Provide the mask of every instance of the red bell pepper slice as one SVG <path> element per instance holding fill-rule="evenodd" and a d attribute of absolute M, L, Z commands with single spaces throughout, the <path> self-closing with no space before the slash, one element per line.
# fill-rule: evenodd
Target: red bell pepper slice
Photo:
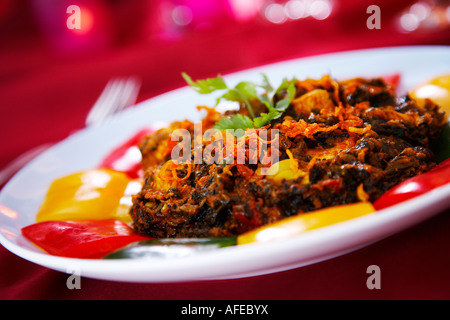
<path fill-rule="evenodd" d="M 167 141 L 167 146 L 165 152 L 163 154 L 163 158 L 172 153 L 173 148 L 180 142 L 172 140 L 172 137 L 170 136 Z"/>
<path fill-rule="evenodd" d="M 85 258 L 92 259 L 101 258 L 106 255 L 131 243 L 139 241 L 153 239 L 135 233 L 131 227 L 121 221 L 113 219 L 108 219 L 104 220 L 85 220 L 63 221 L 47 221 L 34 224 L 22 228 L 22 235 L 50 254 L 60 256 L 74 258 Z"/>
<path fill-rule="evenodd" d="M 384 80 L 386 82 L 391 85 L 395 88 L 397 88 L 399 85 L 401 80 L 401 76 L 400 73 L 393 73 L 395 74 L 386 75 L 382 77 Z"/>
<path fill-rule="evenodd" d="M 126 173 L 131 179 L 135 179 L 141 176 L 142 171 L 141 164 L 141 157 L 140 152 L 137 146 L 142 139 L 147 135 L 155 131 L 150 128 L 145 128 L 139 131 L 124 143 L 113 150 L 103 159 L 99 167 L 101 168 L 105 168 Z"/>
<path fill-rule="evenodd" d="M 374 202 L 374 206 L 377 211 L 385 208 L 416 197 L 450 182 L 450 159 L 447 159 L 439 164 L 429 171 L 406 180 L 390 189 L 382 195 L 379 199 Z"/>

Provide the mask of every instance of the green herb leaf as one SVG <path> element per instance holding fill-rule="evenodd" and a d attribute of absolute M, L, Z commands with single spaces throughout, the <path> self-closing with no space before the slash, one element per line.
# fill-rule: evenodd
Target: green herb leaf
<path fill-rule="evenodd" d="M 228 130 L 226 129 L 235 130 L 239 129 L 246 130 L 244 129 L 254 128 L 253 121 L 247 116 L 245 116 L 241 114 L 237 114 L 232 116 L 228 117 L 221 118 L 215 125 L 215 129 L 220 130 Z"/>
<path fill-rule="evenodd" d="M 236 91 L 237 90 L 244 95 L 247 99 L 258 98 L 256 87 L 256 86 L 254 83 L 250 82 L 239 82 L 235 87 Z"/>
<path fill-rule="evenodd" d="M 274 93 L 277 94 L 284 90 L 287 92 L 287 96 L 273 105 L 273 95 L 269 95 L 274 91 L 266 75 L 262 74 L 263 79 L 262 84 L 256 84 L 252 82 L 248 82 L 244 81 L 239 83 L 233 88 L 229 88 L 224 81 L 220 74 L 215 78 L 208 78 L 204 80 L 193 81 L 192 78 L 185 73 L 181 73 L 183 77 L 188 84 L 198 92 L 202 94 L 206 94 L 211 93 L 217 90 L 227 90 L 217 100 L 217 104 L 223 99 L 237 102 L 245 104 L 251 117 L 238 114 L 220 119 L 215 125 L 216 130 L 231 130 L 257 128 L 265 126 L 275 119 L 279 118 L 288 107 L 295 96 L 296 91 L 295 86 L 295 81 L 284 80 Z M 256 100 L 265 105 L 269 111 L 268 113 L 261 113 L 259 117 L 255 117 L 251 103 L 252 100 Z M 258 94 L 257 87 L 264 89 L 264 94 Z"/>
<path fill-rule="evenodd" d="M 182 75 L 185 80 L 188 84 L 190 86 L 199 93 L 202 94 L 208 94 L 213 92 L 217 90 L 221 90 L 226 89 L 228 88 L 226 84 L 220 74 L 215 78 L 206 78 L 208 79 L 194 81 L 190 76 L 183 72 Z"/>
<path fill-rule="evenodd" d="M 284 111 L 286 110 L 293 99 L 295 95 L 296 91 L 294 82 L 290 82 L 288 85 L 286 90 L 287 90 L 288 95 L 284 98 L 282 100 L 278 101 L 275 107 L 276 110 L 280 111 Z"/>
<path fill-rule="evenodd" d="M 281 116 L 281 112 L 274 110 L 276 111 L 271 111 L 268 113 L 261 113 L 261 115 L 253 120 L 254 127 L 257 128 L 263 127 L 268 124 L 273 120 Z"/>
<path fill-rule="evenodd" d="M 264 89 L 267 94 L 271 93 L 274 90 L 268 79 L 267 75 L 263 73 L 262 72 L 263 81 L 262 85 L 259 86 Z"/>
<path fill-rule="evenodd" d="M 255 98 L 258 99 L 258 96 L 255 83 L 250 82 L 239 82 L 235 87 L 230 89 L 219 98 L 218 101 L 222 99 L 227 99 L 225 100 L 240 102 L 245 104 L 252 118 L 255 117 L 252 106 L 250 100 Z"/>

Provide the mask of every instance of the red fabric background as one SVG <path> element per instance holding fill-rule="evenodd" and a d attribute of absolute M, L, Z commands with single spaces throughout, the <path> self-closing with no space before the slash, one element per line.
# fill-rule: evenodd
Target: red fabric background
<path fill-rule="evenodd" d="M 139 101 L 184 85 L 180 72 L 185 71 L 196 78 L 223 74 L 281 60 L 354 49 L 389 46 L 423 44 L 450 44 L 449 28 L 431 33 L 418 33 L 404 34 L 396 31 L 392 18 L 411 1 L 342 1 L 330 17 L 323 21 L 307 19 L 276 25 L 260 20 L 239 23 L 227 17 L 219 17 L 216 24 L 202 30 L 188 31 L 179 38 L 168 40 L 157 35 L 155 30 L 144 28 L 155 17 L 142 14 L 153 10 L 145 1 L 116 1 L 101 2 L 109 7 L 113 22 L 105 29 L 112 40 L 96 50 L 55 50 L 27 1 L 6 1 L 0 11 L 0 129 L 1 143 L 0 168 L 35 145 L 62 140 L 73 131 L 83 127 L 86 114 L 110 77 L 137 74 L 143 79 Z M 180 283 L 140 284 L 113 282 L 82 278 L 80 290 L 69 290 L 66 286 L 67 275 L 35 265 L 16 256 L 0 246 L 0 299 L 450 299 L 450 257 L 447 252 L 450 239 L 450 216 L 448 211 L 422 224 L 359 250 L 340 257 L 298 269 L 267 275 L 242 279 Z M 366 8 L 372 4 L 378 4 L 382 11 L 382 29 L 370 31 L 366 26 Z M 374 264 L 381 268 L 381 290 L 370 290 L 366 287 L 367 267 Z"/>

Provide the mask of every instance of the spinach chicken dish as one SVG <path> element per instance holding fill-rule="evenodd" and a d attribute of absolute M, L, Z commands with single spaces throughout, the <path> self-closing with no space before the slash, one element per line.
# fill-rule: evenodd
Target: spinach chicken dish
<path fill-rule="evenodd" d="M 337 82 L 328 75 L 319 79 L 287 80 L 275 91 L 269 85 L 257 87 L 264 90 L 261 94 L 238 95 L 249 86 L 241 85 L 241 91 L 232 89 L 223 94 L 239 104 L 239 109 L 220 113 L 216 108 L 198 107 L 207 111 L 201 122 L 202 132 L 214 128 L 224 133 L 228 129 L 252 129 L 253 134 L 238 135 L 222 134 L 223 139 L 207 139 L 195 135 L 195 123 L 187 120 L 174 122 L 167 127 L 146 136 L 139 144 L 145 176 L 142 189 L 134 198 L 130 214 L 136 231 L 156 238 L 215 237 L 235 236 L 264 225 L 278 221 L 287 217 L 337 205 L 376 200 L 391 187 L 409 178 L 429 170 L 436 164 L 431 147 L 447 121 L 445 114 L 430 100 L 420 107 L 410 96 L 396 97 L 395 86 L 380 78 L 370 79 L 358 78 Z M 244 148 L 247 162 L 225 161 L 229 154 L 221 154 L 223 161 L 208 162 L 208 152 L 203 152 L 203 161 L 194 161 L 195 152 L 204 151 L 213 144 L 230 142 L 237 148 Z M 190 161 L 179 162 L 172 160 L 171 153 L 177 142 L 170 137 L 176 129 L 183 129 L 191 135 Z M 263 157 L 277 155 L 278 170 L 271 170 L 272 163 L 251 163 L 252 146 L 265 147 Z M 267 137 L 263 138 L 257 133 L 266 129 Z"/>

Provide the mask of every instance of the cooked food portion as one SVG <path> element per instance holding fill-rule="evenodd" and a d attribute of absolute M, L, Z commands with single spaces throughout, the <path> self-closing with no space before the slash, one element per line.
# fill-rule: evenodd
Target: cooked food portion
<path fill-rule="evenodd" d="M 140 144 L 145 180 L 142 190 L 134 199 L 130 214 L 133 220 L 133 227 L 140 232 L 156 238 L 197 237 L 214 237 L 238 235 L 258 227 L 295 215 L 337 205 L 376 200 L 391 187 L 411 177 L 429 170 L 435 165 L 434 155 L 429 148 L 439 135 L 446 121 L 445 113 L 440 111 L 438 106 L 428 100 L 420 106 L 408 96 L 397 98 L 393 87 L 381 79 L 365 79 L 359 78 L 338 82 L 327 76 L 320 79 L 288 80 L 271 95 L 266 93 L 240 101 L 240 110 L 222 114 L 211 108 L 202 107 L 207 113 L 201 124 L 202 134 L 213 127 L 223 130 L 227 123 L 230 129 L 241 127 L 251 129 L 249 134 L 241 135 L 225 133 L 214 138 L 196 135 L 196 125 L 188 120 L 180 121 L 145 137 Z M 177 128 L 190 134 L 188 161 L 175 161 L 172 154 L 177 142 L 170 138 Z M 233 145 L 233 150 L 243 149 L 245 161 L 238 161 L 237 152 L 231 153 L 229 149 L 211 147 Z M 264 151 L 257 162 L 253 161 L 255 149 Z M 261 161 L 273 156 L 279 162 L 273 163 Z M 202 161 L 196 161 L 198 153 L 203 154 Z M 265 129 L 266 137 L 258 134 Z"/>

